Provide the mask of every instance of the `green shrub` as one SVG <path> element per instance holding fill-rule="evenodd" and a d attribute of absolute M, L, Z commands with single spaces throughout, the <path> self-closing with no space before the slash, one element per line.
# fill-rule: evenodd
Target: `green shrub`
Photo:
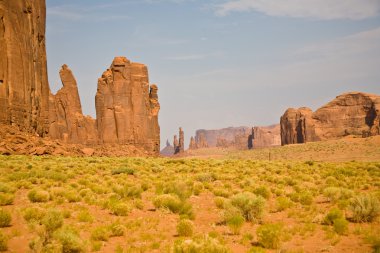
<path fill-rule="evenodd" d="M 182 207 L 182 203 L 179 197 L 175 195 L 169 194 L 158 195 L 154 200 L 153 203 L 156 208 L 164 208 L 168 209 L 172 212 L 175 213 L 179 213 Z"/>
<path fill-rule="evenodd" d="M 324 220 L 324 224 L 331 225 L 335 224 L 334 223 L 334 220 L 339 219 L 344 219 L 342 211 L 336 208 L 332 208 L 325 217 Z"/>
<path fill-rule="evenodd" d="M 379 200 L 375 197 L 371 195 L 367 194 L 362 194 L 364 195 L 360 195 L 353 198 L 350 204 L 350 210 L 352 211 L 352 215 L 353 221 L 358 222 L 369 222 L 373 221 L 379 214 L 380 212 L 380 205 Z"/>
<path fill-rule="evenodd" d="M 194 231 L 194 226 L 193 222 L 187 219 L 182 219 L 184 220 L 180 220 L 177 226 L 177 232 L 179 236 L 183 236 L 188 237 L 192 236 Z"/>
<path fill-rule="evenodd" d="M 97 241 L 108 241 L 110 234 L 108 228 L 104 226 L 99 226 L 92 231 L 91 235 L 91 239 Z"/>
<path fill-rule="evenodd" d="M 281 243 L 281 236 L 283 232 L 283 226 L 280 224 L 264 224 L 259 227 L 256 232 L 257 233 L 258 241 L 264 248 L 272 249 L 276 249 L 280 247 Z"/>
<path fill-rule="evenodd" d="M 24 210 L 24 214 L 23 215 L 24 219 L 28 222 L 35 222 L 39 223 L 41 220 L 45 215 L 45 211 L 42 209 L 41 208 L 29 207 Z"/>
<path fill-rule="evenodd" d="M 195 182 L 193 186 L 193 194 L 197 196 L 204 190 L 204 188 L 203 184 L 199 182 Z"/>
<path fill-rule="evenodd" d="M 69 191 L 65 193 L 65 198 L 66 198 L 68 202 L 72 203 L 79 202 L 81 200 L 81 196 L 80 195 L 77 191 Z"/>
<path fill-rule="evenodd" d="M 109 226 L 110 236 L 113 237 L 117 237 L 122 236 L 124 235 L 125 227 L 119 223 L 117 222 L 115 223 L 114 223 Z"/>
<path fill-rule="evenodd" d="M 11 215 L 10 212 L 7 211 L 3 209 L 0 209 L 0 226 L 1 228 L 10 226 L 12 218 L 11 219 Z"/>
<path fill-rule="evenodd" d="M 269 188 L 265 186 L 262 186 L 258 187 L 253 191 L 256 195 L 261 196 L 266 199 L 269 199 L 271 194 L 269 189 L 267 189 Z"/>
<path fill-rule="evenodd" d="M 229 227 L 233 234 L 237 235 L 240 234 L 240 231 L 245 221 L 244 217 L 239 213 L 238 214 L 232 215 L 226 219 L 226 223 L 228 227 Z"/>
<path fill-rule="evenodd" d="M 7 251 L 8 247 L 7 245 L 8 243 L 8 238 L 4 235 L 2 231 L 0 231 L 0 250 L 1 252 L 6 251 Z"/>
<path fill-rule="evenodd" d="M 55 238 L 61 243 L 62 247 L 62 253 L 80 253 L 85 252 L 85 249 L 83 241 L 80 238 L 77 232 L 73 229 L 69 227 L 63 227 L 63 228 L 57 231 L 54 235 Z"/>
<path fill-rule="evenodd" d="M 13 194 L 5 193 L 0 193 L 0 206 L 12 205 L 14 200 L 14 196 Z"/>
<path fill-rule="evenodd" d="M 278 197 L 276 200 L 276 209 L 278 212 L 283 211 L 291 207 L 292 205 L 292 201 L 286 197 Z"/>
<path fill-rule="evenodd" d="M 57 210 L 51 209 L 52 210 L 48 210 L 48 211 L 41 221 L 41 224 L 45 226 L 46 231 L 49 233 L 51 233 L 63 226 L 63 216 L 61 212 Z"/>
<path fill-rule="evenodd" d="M 306 192 L 302 192 L 300 193 L 299 202 L 303 205 L 311 205 L 313 202 L 313 197 L 311 193 L 307 191 Z"/>
<path fill-rule="evenodd" d="M 120 167 L 122 168 L 118 168 L 111 171 L 112 175 L 122 174 L 133 175 L 135 174 L 135 170 L 133 168 L 125 167 Z"/>
<path fill-rule="evenodd" d="M 130 213 L 132 209 L 130 205 L 127 203 L 121 202 L 111 203 L 110 209 L 113 214 L 117 216 L 126 216 Z"/>
<path fill-rule="evenodd" d="M 259 247 L 253 247 L 246 253 L 265 253 L 266 252 L 263 248 Z"/>
<path fill-rule="evenodd" d="M 257 222 L 261 220 L 264 212 L 265 205 L 265 201 L 261 196 L 257 196 L 249 192 L 244 192 L 246 193 L 240 193 L 236 195 L 234 195 L 231 199 L 231 204 L 236 207 L 240 210 L 243 217 L 248 221 Z"/>
<path fill-rule="evenodd" d="M 90 223 L 93 222 L 93 218 L 91 214 L 90 214 L 88 210 L 83 210 L 78 213 L 78 217 L 77 217 L 79 222 L 86 222 Z"/>
<path fill-rule="evenodd" d="M 227 247 L 221 244 L 217 239 L 209 237 L 210 236 L 204 236 L 206 237 L 199 238 L 195 238 L 191 240 L 181 240 L 176 242 L 174 246 L 174 253 L 229 253 L 230 251 Z"/>
<path fill-rule="evenodd" d="M 348 231 L 348 221 L 346 219 L 342 218 L 336 218 L 338 219 L 334 219 L 333 222 L 334 231 L 338 234 L 342 235 L 347 233 Z"/>
<path fill-rule="evenodd" d="M 30 191 L 27 196 L 28 196 L 28 199 L 32 202 L 48 202 L 50 198 L 50 196 L 48 192 L 46 191 L 33 189 L 33 190 Z"/>
<path fill-rule="evenodd" d="M 220 209 L 224 208 L 225 202 L 226 202 L 226 198 L 222 197 L 216 197 L 214 200 L 216 207 Z"/>

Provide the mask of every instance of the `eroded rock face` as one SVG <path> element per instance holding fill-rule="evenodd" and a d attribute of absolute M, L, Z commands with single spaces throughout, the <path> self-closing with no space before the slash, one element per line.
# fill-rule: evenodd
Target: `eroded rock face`
<path fill-rule="evenodd" d="M 197 149 L 197 145 L 195 140 L 193 136 L 191 136 L 190 141 L 189 148 L 190 150 L 194 150 Z"/>
<path fill-rule="evenodd" d="M 159 153 L 160 141 L 160 131 L 158 123 L 158 114 L 160 107 L 158 102 L 157 89 L 157 85 L 149 85 L 147 66 L 142 64 L 130 62 L 126 57 L 116 57 L 113 62 L 110 68 L 104 72 L 102 76 L 98 81 L 98 88 L 96 98 L 97 127 L 99 135 L 99 142 L 102 144 L 110 144 L 133 145 L 141 147 L 150 152 Z"/>
<path fill-rule="evenodd" d="M 340 138 L 349 135 L 363 136 L 364 137 L 378 135 L 380 134 L 380 96 L 372 94 L 357 92 L 350 92 L 339 96 L 313 113 L 309 108 L 294 109 L 290 107 L 281 118 L 281 137 L 282 145 L 308 142 Z"/>
<path fill-rule="evenodd" d="M 180 126 L 179 131 L 179 140 L 177 139 L 177 135 L 174 136 L 174 143 L 173 141 L 174 149 L 174 154 L 179 154 L 184 153 L 184 132 L 182 128 Z"/>
<path fill-rule="evenodd" d="M 260 126 L 252 128 L 248 127 L 232 127 L 215 130 L 196 130 L 196 141 L 199 148 L 200 143 L 206 143 L 205 147 L 213 147 L 230 148 L 245 149 L 260 148 L 273 146 L 277 146 L 281 145 L 280 130 L 280 126 L 278 123 L 277 125 L 265 126 Z"/>
<path fill-rule="evenodd" d="M 77 84 L 74 76 L 69 68 L 65 64 L 60 71 L 60 75 L 63 86 L 57 93 L 56 95 L 50 95 L 50 106 L 49 122 L 50 120 L 49 136 L 55 139 L 60 139 L 66 143 L 94 145 L 98 144 L 98 137 L 95 120 L 88 116 L 83 115 Z"/>
<path fill-rule="evenodd" d="M 47 134 L 49 122 L 48 119 L 50 89 L 48 85 L 45 40 L 45 31 L 46 11 L 45 0 L 0 0 L 0 106 L 0 123 L 13 126 L 25 131 L 37 133 L 41 136 Z"/>

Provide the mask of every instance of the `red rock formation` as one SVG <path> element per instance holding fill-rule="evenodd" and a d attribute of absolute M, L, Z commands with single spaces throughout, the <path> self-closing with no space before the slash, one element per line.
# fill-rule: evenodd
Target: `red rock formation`
<path fill-rule="evenodd" d="M 137 152 L 142 149 L 148 154 L 159 154 L 159 147 L 160 131 L 158 123 L 159 106 L 156 85 L 149 85 L 147 69 L 143 64 L 132 63 L 124 57 L 116 57 L 109 71 L 108 69 L 99 80 L 96 102 L 98 122 L 90 117 L 83 116 L 76 81 L 71 71 L 64 65 L 60 72 L 63 88 L 55 95 L 51 95 L 47 77 L 45 38 L 45 25 L 46 13 L 45 0 L 0 0 L 0 76 L 0 123 L 24 131 L 59 140 L 63 143 L 94 145 L 110 144 L 117 147 L 99 147 L 109 149 L 100 152 L 105 155 L 109 151 L 115 156 L 115 149 L 122 150 L 123 154 Z M 87 148 L 85 152 L 89 154 L 93 152 Z"/>
<path fill-rule="evenodd" d="M 197 149 L 197 145 L 195 140 L 193 136 L 191 136 L 190 141 L 189 148 L 190 150 L 194 150 Z"/>
<path fill-rule="evenodd" d="M 253 130 L 253 148 L 262 148 L 274 146 L 280 146 L 281 144 L 281 135 L 280 126 L 278 123 L 277 125 L 273 125 L 265 127 L 254 127 Z"/>
<path fill-rule="evenodd" d="M 255 138 L 252 140 L 252 128 L 246 127 L 235 127 L 225 128 L 217 130 L 196 130 L 196 139 L 199 148 L 199 140 L 204 138 L 209 147 L 237 148 L 239 149 L 258 148 L 268 147 L 273 146 L 277 146 L 281 145 L 280 132 L 280 125 L 271 125 L 273 126 L 261 127 L 262 126 L 253 128 L 253 134 Z"/>
<path fill-rule="evenodd" d="M 358 92 L 352 92 L 343 94 L 319 109 L 314 113 L 308 108 L 293 109 L 289 108 L 281 118 L 281 137 L 282 145 L 315 141 L 339 138 L 347 135 L 366 136 L 380 135 L 380 96 Z"/>
<path fill-rule="evenodd" d="M 159 154 L 160 140 L 159 136 L 158 114 L 160 107 L 158 102 L 157 89 L 156 85 L 149 85 L 147 66 L 137 63 L 131 63 L 126 57 L 116 57 L 111 65 L 110 69 L 106 70 L 98 81 L 98 90 L 96 96 L 96 103 L 97 125 L 99 136 L 99 140 L 101 144 L 110 144 L 133 145 L 137 147 L 141 147 L 150 152 Z"/>
<path fill-rule="evenodd" d="M 195 141 L 196 141 L 196 144 L 197 148 L 207 148 L 209 147 L 208 142 L 206 138 L 204 133 L 202 132 L 198 133 L 200 134 L 197 133 Z"/>
<path fill-rule="evenodd" d="M 70 69 L 65 64 L 60 71 L 60 75 L 63 86 L 57 93 L 56 95 L 50 95 L 50 109 L 49 122 L 50 120 L 49 136 L 55 139 L 60 139 L 67 143 L 89 144 L 94 145 L 98 144 L 98 138 L 95 120 L 88 116 L 84 116 L 82 112 L 81 104 L 76 81 Z"/>
<path fill-rule="evenodd" d="M 47 76 L 46 52 L 45 43 L 45 27 L 46 13 L 45 0 L 0 0 L 0 106 L 0 123 L 17 127 L 24 131 L 35 132 L 41 135 L 47 134 L 48 126 L 49 95 L 50 91 Z"/>
<path fill-rule="evenodd" d="M 179 154 L 184 153 L 184 132 L 180 126 L 179 131 L 179 140 L 177 139 L 177 135 L 174 136 L 174 143 L 173 141 L 174 147 L 174 154 Z"/>

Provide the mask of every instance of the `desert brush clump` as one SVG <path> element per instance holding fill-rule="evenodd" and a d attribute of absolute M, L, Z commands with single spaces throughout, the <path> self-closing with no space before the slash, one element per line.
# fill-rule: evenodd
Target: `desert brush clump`
<path fill-rule="evenodd" d="M 235 195 L 231 197 L 231 205 L 239 209 L 239 210 L 246 221 L 256 222 L 260 222 L 262 218 L 264 213 L 265 203 L 265 199 L 262 197 L 249 192 L 243 192 L 245 193 L 240 193 Z"/>
<path fill-rule="evenodd" d="M 231 252 L 227 247 L 220 243 L 220 241 L 214 238 L 212 238 L 206 235 L 201 237 L 194 238 L 190 240 L 180 240 L 176 242 L 175 241 L 174 249 L 173 253 L 191 253 L 195 252 L 204 253 L 227 253 Z"/>
<path fill-rule="evenodd" d="M 0 208 L 0 228 L 2 228 L 10 226 L 11 224 L 12 219 L 11 214 L 10 212 Z"/>
<path fill-rule="evenodd" d="M 193 235 L 194 231 L 194 225 L 192 221 L 187 219 L 181 219 L 177 225 L 177 232 L 179 236 L 190 237 Z"/>
<path fill-rule="evenodd" d="M 378 199 L 374 196 L 370 194 L 363 194 L 358 196 L 357 196 L 352 199 L 350 205 L 350 209 L 352 213 L 352 220 L 356 222 L 370 222 L 374 220 L 380 213 L 380 203 Z"/>
<path fill-rule="evenodd" d="M 28 196 L 28 199 L 32 202 L 48 202 L 50 198 L 50 196 L 49 192 L 42 190 L 41 190 L 34 189 L 30 191 L 27 196 Z"/>
<path fill-rule="evenodd" d="M 280 247 L 281 246 L 283 229 L 283 225 L 281 224 L 265 224 L 258 227 L 258 228 L 256 232 L 259 244 L 261 245 L 265 248 L 272 249 L 276 249 Z"/>

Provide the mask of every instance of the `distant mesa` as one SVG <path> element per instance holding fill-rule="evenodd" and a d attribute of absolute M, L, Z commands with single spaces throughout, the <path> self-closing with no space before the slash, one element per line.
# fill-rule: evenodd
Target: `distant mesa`
<path fill-rule="evenodd" d="M 190 140 L 190 144 L 189 149 L 193 149 L 210 148 L 216 147 L 225 148 L 234 148 L 243 150 L 248 149 L 257 148 L 261 148 L 281 145 L 280 128 L 280 124 L 262 127 L 232 127 L 214 130 L 204 130 L 206 129 L 197 130 L 195 136 L 194 141 Z"/>
<path fill-rule="evenodd" d="M 20 1 L 2 1 L 0 5 L 0 12 L 3 16 L 0 20 L 0 51 L 2 56 L 0 60 L 0 124 L 12 127 L 23 132 L 57 140 L 66 145 L 81 145 L 101 150 L 97 154 L 109 154 L 109 150 L 118 150 L 117 154 L 127 154 L 131 151 L 146 155 L 158 155 L 160 144 L 160 128 L 158 124 L 158 115 L 160 108 L 157 95 L 158 89 L 156 85 L 149 83 L 147 66 L 139 63 L 133 63 L 124 57 L 116 57 L 111 65 L 98 80 L 98 88 L 95 101 L 97 120 L 83 115 L 77 83 L 73 74 L 67 65 L 63 65 L 60 74 L 63 87 L 53 96 L 48 83 L 45 38 L 46 7 L 44 0 Z M 12 150 L 16 153 L 32 153 L 27 150 L 20 151 Z M 94 152 L 85 149 L 86 155 Z M 32 16 L 30 11 L 24 10 L 33 10 Z"/>
<path fill-rule="evenodd" d="M 330 102 L 313 113 L 311 109 L 304 107 L 297 109 L 289 108 L 281 118 L 281 139 L 282 145 L 311 142 L 324 140 L 335 139 L 350 135 L 365 137 L 380 135 L 380 96 L 376 95 L 359 92 L 350 92 L 338 96 Z"/>

